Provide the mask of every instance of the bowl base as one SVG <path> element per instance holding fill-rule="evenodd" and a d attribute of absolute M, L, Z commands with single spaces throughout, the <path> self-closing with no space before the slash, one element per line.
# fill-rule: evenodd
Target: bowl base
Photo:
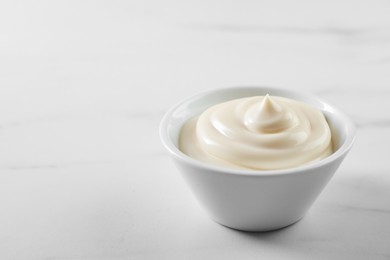
<path fill-rule="evenodd" d="M 295 224 L 301 220 L 304 216 L 303 216 L 298 219 L 290 223 L 276 227 L 264 228 L 242 228 L 230 226 L 222 223 L 214 219 L 212 219 L 213 221 L 222 226 L 236 231 L 245 232 L 251 232 L 256 233 L 261 232 L 259 233 L 266 232 L 272 232 L 281 230 L 289 227 Z"/>

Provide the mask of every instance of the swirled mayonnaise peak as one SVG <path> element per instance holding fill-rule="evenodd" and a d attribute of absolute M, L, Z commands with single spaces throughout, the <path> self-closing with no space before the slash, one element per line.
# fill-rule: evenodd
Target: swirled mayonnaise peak
<path fill-rule="evenodd" d="M 294 100 L 282 97 L 266 95 L 237 99 L 218 104 L 209 108 L 200 115 L 187 121 L 180 132 L 179 149 L 189 156 L 199 160 L 221 166 L 258 170 L 268 170 L 292 168 L 323 159 L 332 153 L 332 141 L 330 127 L 321 111 L 307 104 Z"/>

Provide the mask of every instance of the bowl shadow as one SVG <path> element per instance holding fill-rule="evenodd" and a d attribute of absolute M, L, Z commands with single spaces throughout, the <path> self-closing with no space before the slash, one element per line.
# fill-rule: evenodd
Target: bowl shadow
<path fill-rule="evenodd" d="M 247 232 L 229 228 L 229 230 L 248 242 L 261 247 L 269 247 L 280 250 L 286 250 L 292 254 L 300 255 L 304 252 L 320 258 L 345 259 L 352 256 L 354 259 L 384 258 L 390 259 L 390 247 L 388 247 L 390 228 L 390 177 L 386 180 L 370 178 L 370 173 L 357 173 L 360 177 L 337 179 L 331 182 L 306 215 L 300 220 L 290 225 L 277 230 L 261 232 Z"/>

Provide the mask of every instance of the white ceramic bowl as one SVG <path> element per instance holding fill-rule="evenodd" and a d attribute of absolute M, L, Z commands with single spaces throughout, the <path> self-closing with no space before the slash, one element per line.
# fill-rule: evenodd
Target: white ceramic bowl
<path fill-rule="evenodd" d="M 290 225 L 301 219 L 316 199 L 333 175 L 351 148 L 356 132 L 354 125 L 341 111 L 315 97 L 307 94 L 289 90 L 265 87 L 237 87 L 214 90 L 196 95 L 181 102 L 170 109 L 162 119 L 160 127 L 160 137 L 163 144 L 170 154 L 182 175 L 200 203 L 215 221 L 225 226 L 246 231 L 265 231 L 277 229 Z M 281 96 L 301 101 L 312 105 L 323 111 L 332 131 L 337 150 L 330 156 L 320 161 L 292 169 L 262 171 L 258 170 L 237 170 L 210 165 L 189 157 L 178 149 L 178 139 L 181 128 L 185 122 L 194 116 L 200 114 L 212 105 L 237 98 L 267 94 Z"/>

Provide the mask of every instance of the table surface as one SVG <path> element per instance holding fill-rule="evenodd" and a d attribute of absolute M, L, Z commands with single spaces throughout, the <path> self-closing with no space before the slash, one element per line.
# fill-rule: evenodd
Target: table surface
<path fill-rule="evenodd" d="M 0 259 L 258 259 L 390 259 L 390 254 L 390 17 L 390 3 L 386 1 L 242 1 L 71 1 L 6 1 L 0 5 Z M 171 105 L 197 92 L 222 87 L 260 85 L 284 87 L 313 93 L 344 110 L 358 125 L 358 136 L 352 151 L 307 215 L 297 224 L 275 232 L 261 233 L 248 233 L 231 230 L 212 222 L 199 206 L 172 163 L 159 140 L 158 129 L 160 118 Z"/>

